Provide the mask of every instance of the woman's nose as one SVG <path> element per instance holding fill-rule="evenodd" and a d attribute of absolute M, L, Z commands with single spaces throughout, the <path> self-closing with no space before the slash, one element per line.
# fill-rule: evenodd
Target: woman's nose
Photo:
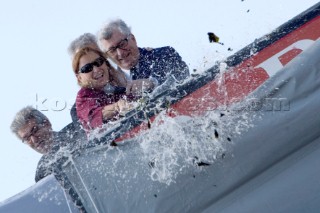
<path fill-rule="evenodd" d="M 101 71 L 100 67 L 94 66 L 93 67 L 93 71 L 91 71 L 95 74 L 100 73 L 98 72 L 102 72 Z"/>

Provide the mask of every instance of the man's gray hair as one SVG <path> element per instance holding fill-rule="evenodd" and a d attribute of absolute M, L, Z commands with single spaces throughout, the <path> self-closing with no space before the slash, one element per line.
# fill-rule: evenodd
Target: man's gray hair
<path fill-rule="evenodd" d="M 114 20 L 110 20 L 103 24 L 103 25 L 99 31 L 97 36 L 98 38 L 99 47 L 104 51 L 106 51 L 101 44 L 101 41 L 104 40 L 108 40 L 112 37 L 114 30 L 118 30 L 124 35 L 130 35 L 131 33 L 131 29 L 123 20 L 119 19 L 112 19 Z"/>
<path fill-rule="evenodd" d="M 42 113 L 38 110 L 32 107 L 33 106 L 28 106 L 23 108 L 15 115 L 15 116 L 13 121 L 10 127 L 11 131 L 19 138 L 21 139 L 19 135 L 18 136 L 18 131 L 29 122 L 34 119 L 37 123 L 38 124 L 42 124 L 46 122 L 49 122 L 48 118 Z"/>
<path fill-rule="evenodd" d="M 80 36 L 71 42 L 68 48 L 68 52 L 70 56 L 71 56 L 75 55 L 76 51 L 82 48 L 92 45 L 96 45 L 98 48 L 97 40 L 96 36 L 94 34 L 88 33 L 84 33 L 84 34 Z"/>

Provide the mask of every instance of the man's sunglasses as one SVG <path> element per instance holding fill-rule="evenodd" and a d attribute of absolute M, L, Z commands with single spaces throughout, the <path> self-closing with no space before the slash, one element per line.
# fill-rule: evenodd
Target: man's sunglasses
<path fill-rule="evenodd" d="M 81 68 L 79 71 L 79 73 L 88 73 L 92 71 L 94 66 L 99 67 L 102 65 L 104 65 L 102 64 L 107 61 L 106 60 L 105 58 L 101 56 L 102 57 L 100 57 L 94 61 L 83 66 Z"/>

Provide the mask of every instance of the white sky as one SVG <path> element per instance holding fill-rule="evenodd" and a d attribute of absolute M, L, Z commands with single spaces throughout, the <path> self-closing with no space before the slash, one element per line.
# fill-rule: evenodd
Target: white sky
<path fill-rule="evenodd" d="M 213 62 L 233 53 L 265 34 L 317 3 L 317 0 L 203 0 L 199 1 L 183 0 L 138 0 L 134 1 L 124 0 L 108 1 L 90 0 L 57 0 L 53 1 L 33 0 L 11 0 L 0 2 L 0 17 L 1 35 L 0 44 L 2 49 L 0 53 L 2 78 L 1 87 L 2 95 L 0 131 L 2 138 L 0 153 L 0 167 L 1 171 L 0 188 L 0 202 L 16 194 L 34 184 L 35 171 L 40 155 L 19 141 L 10 131 L 9 127 L 16 112 L 26 105 L 33 105 L 44 112 L 52 122 L 54 130 L 59 130 L 71 121 L 69 110 L 74 101 L 78 88 L 71 67 L 71 61 L 66 49 L 73 39 L 86 32 L 96 33 L 103 22 L 109 18 L 120 17 L 131 27 L 140 47 L 157 47 L 169 45 L 175 48 L 189 65 L 190 70 L 207 68 L 211 63 L 203 63 L 206 61 Z M 207 32 L 211 31 L 217 34 L 224 46 L 208 42 Z M 68 109 L 57 111 L 66 105 Z M 227 51 L 230 46 L 234 52 Z M 47 98 L 45 104 L 40 103 Z M 54 106 L 57 100 L 59 105 Z"/>

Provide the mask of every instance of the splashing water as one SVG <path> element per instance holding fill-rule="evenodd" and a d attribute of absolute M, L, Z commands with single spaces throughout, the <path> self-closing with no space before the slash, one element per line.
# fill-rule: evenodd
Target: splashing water
<path fill-rule="evenodd" d="M 208 165 L 214 163 L 226 150 L 226 145 L 231 143 L 231 135 L 240 134 L 249 126 L 247 121 L 236 124 L 237 128 L 232 127 L 234 131 L 230 131 L 228 127 L 232 121 L 231 117 L 223 119 L 220 112 L 216 111 L 211 111 L 200 117 L 179 116 L 174 118 L 170 117 L 163 113 L 158 116 L 152 125 L 152 128 L 140 135 L 136 138 L 140 143 L 143 153 L 142 158 L 149 162 L 149 166 L 152 167 L 150 175 L 152 180 L 169 184 L 174 181 L 179 172 L 183 172 L 188 167 L 202 164 L 204 163 Z"/>
<path fill-rule="evenodd" d="M 177 180 L 178 175 L 191 171 L 202 170 L 203 166 L 210 165 L 215 163 L 224 156 L 226 152 L 232 152 L 228 149 L 232 143 L 235 136 L 240 135 L 245 131 L 251 127 L 249 112 L 230 111 L 220 111 L 216 109 L 207 111 L 195 117 L 182 115 L 171 117 L 164 111 L 157 115 L 150 128 L 141 132 L 135 138 L 122 142 L 123 146 L 107 148 L 104 150 L 97 149 L 97 154 L 81 159 L 74 158 L 73 164 L 78 164 L 79 176 L 88 183 L 88 188 L 96 182 L 108 180 L 116 180 L 117 187 L 127 187 L 120 190 L 128 192 L 127 196 L 129 197 L 130 188 L 139 183 L 139 175 L 137 171 L 142 172 L 148 176 L 153 181 L 169 185 Z M 228 94 L 224 84 L 224 74 L 229 71 L 225 62 L 219 62 L 220 72 L 216 79 L 218 83 L 218 89 L 222 96 L 227 98 Z M 103 134 L 97 131 L 94 136 L 100 138 Z M 118 185 L 118 182 L 127 183 L 126 186 Z M 91 174 L 97 174 L 93 180 Z M 113 190 L 112 187 L 106 190 Z"/>

